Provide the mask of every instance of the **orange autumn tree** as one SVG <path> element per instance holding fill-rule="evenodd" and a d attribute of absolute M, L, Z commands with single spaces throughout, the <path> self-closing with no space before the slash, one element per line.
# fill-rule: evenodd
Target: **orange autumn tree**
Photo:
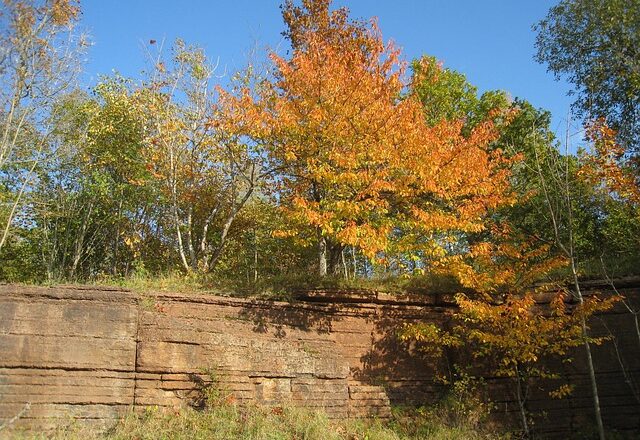
<path fill-rule="evenodd" d="M 247 87 L 234 94 L 221 92 L 222 110 L 228 119 L 228 128 L 263 148 L 278 176 L 281 209 L 292 226 L 281 234 L 301 236 L 318 245 L 319 273 L 323 276 L 336 270 L 341 252 L 347 245 L 379 263 L 390 254 L 418 255 L 423 261 L 444 255 L 443 237 L 456 233 L 481 231 L 486 212 L 508 201 L 508 175 L 500 152 L 489 152 L 488 145 L 498 135 L 491 122 L 480 123 L 468 137 L 462 134 L 463 121 L 442 121 L 434 126 L 426 124 L 422 105 L 410 91 L 411 80 L 405 78 L 405 64 L 400 61 L 400 52 L 393 44 L 384 42 L 375 22 L 351 21 L 345 8 L 330 11 L 330 0 L 305 0 L 299 8 L 291 2 L 284 3 L 283 14 L 289 29 L 284 33 L 292 43 L 292 55 L 288 58 L 271 53 L 275 71 L 272 80 L 263 82 L 255 89 Z"/>
<path fill-rule="evenodd" d="M 572 349 L 585 343 L 600 344 L 605 339 L 590 337 L 583 332 L 583 325 L 594 314 L 610 309 L 617 298 L 600 299 L 591 297 L 578 304 L 562 282 L 556 282 L 548 275 L 568 264 L 566 258 L 553 255 L 549 245 L 540 243 L 536 238 L 519 233 L 504 222 L 495 222 L 488 230 L 488 240 L 475 242 L 467 254 L 448 257 L 437 264 L 436 270 L 454 276 L 468 292 L 455 295 L 457 308 L 451 315 L 451 324 L 448 329 L 428 323 L 406 324 L 400 335 L 401 340 L 413 342 L 422 351 L 435 361 L 442 360 L 448 350 L 456 350 L 461 357 L 482 361 L 481 371 L 471 371 L 472 374 L 486 374 L 507 379 L 511 382 L 523 432 L 526 438 L 531 437 L 531 416 L 527 405 L 534 382 L 540 389 L 540 379 L 557 381 L 561 376 L 551 367 L 550 359 L 571 362 Z M 571 388 L 565 384 L 557 384 L 549 393 L 550 397 L 561 398 L 571 393 Z M 445 377 L 445 381 L 455 381 L 456 377 Z"/>

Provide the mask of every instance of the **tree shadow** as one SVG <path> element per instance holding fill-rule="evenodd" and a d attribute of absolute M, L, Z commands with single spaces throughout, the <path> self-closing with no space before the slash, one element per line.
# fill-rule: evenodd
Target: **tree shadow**
<path fill-rule="evenodd" d="M 382 386 L 393 405 L 410 405 L 417 406 L 438 401 L 445 391 L 445 386 L 439 378 L 448 373 L 453 361 L 446 356 L 438 359 L 423 352 L 414 342 L 401 340 L 400 334 L 404 326 L 424 322 L 435 323 L 445 327 L 449 324 L 446 315 L 450 308 L 435 306 L 412 306 L 380 305 L 372 324 L 372 336 L 370 349 L 361 359 L 361 365 L 351 370 L 353 378 L 363 383 Z"/>
<path fill-rule="evenodd" d="M 272 332 L 276 338 L 286 338 L 288 329 L 294 329 L 321 334 L 331 334 L 334 321 L 342 319 L 340 305 L 333 303 L 314 303 L 295 301 L 288 303 L 253 299 L 242 306 L 239 317 L 253 323 L 253 332 L 266 334 Z"/>

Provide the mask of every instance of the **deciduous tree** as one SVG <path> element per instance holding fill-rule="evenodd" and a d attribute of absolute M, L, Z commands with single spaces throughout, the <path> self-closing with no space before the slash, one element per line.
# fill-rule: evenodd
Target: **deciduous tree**
<path fill-rule="evenodd" d="M 637 153 L 640 139 L 640 31 L 640 2 L 636 0 L 563 0 L 549 10 L 548 15 L 533 28 L 538 32 L 536 44 L 538 61 L 547 65 L 557 78 L 563 77 L 573 84 L 576 98 L 574 108 L 585 121 L 603 117 L 612 128 L 618 130 L 618 140 L 624 145 Z"/>
<path fill-rule="evenodd" d="M 568 307 L 567 303 L 574 302 L 570 293 L 560 282 L 542 281 L 555 270 L 566 265 L 567 259 L 550 254 L 548 245 L 542 245 L 534 238 L 522 235 L 505 224 L 495 224 L 491 232 L 491 241 L 475 243 L 468 255 L 451 257 L 441 268 L 442 272 L 454 274 L 468 291 L 456 295 L 457 310 L 453 315 L 449 331 L 431 324 L 406 325 L 400 339 L 417 342 L 419 348 L 437 359 L 445 355 L 445 349 L 454 349 L 464 358 L 483 359 L 482 368 L 490 369 L 493 376 L 511 379 L 524 434 L 528 439 L 532 434 L 529 412 L 527 406 L 530 386 L 534 380 L 559 378 L 558 372 L 548 367 L 550 360 L 571 361 L 569 350 L 586 343 L 599 344 L 603 339 L 585 336 L 583 325 L 594 313 L 610 308 L 616 298 L 600 301 L 596 298 L 585 299 L 577 306 Z M 563 397 L 571 391 L 565 384 L 549 392 L 552 397 Z M 540 305 L 534 299 L 553 296 L 549 303 Z"/>
<path fill-rule="evenodd" d="M 146 157 L 150 171 L 162 184 L 167 202 L 178 255 L 184 271 L 208 272 L 215 266 L 223 251 L 233 222 L 258 188 L 265 172 L 261 168 L 261 155 L 227 129 L 227 116 L 216 103 L 213 83 L 215 66 L 211 65 L 201 48 L 189 46 L 179 39 L 175 44 L 172 60 L 164 61 L 161 50 L 153 60 L 152 75 L 139 92 L 139 98 L 148 120 Z"/>
<path fill-rule="evenodd" d="M 507 172 L 500 151 L 489 152 L 488 144 L 497 137 L 492 121 L 479 122 L 468 134 L 463 133 L 464 122 L 443 120 L 433 125 L 427 124 L 422 106 L 415 93 L 403 94 L 411 84 L 405 78 L 399 50 L 392 45 L 384 43 L 375 22 L 349 21 L 346 9 L 329 11 L 329 1 L 304 1 L 302 8 L 286 3 L 284 13 L 293 50 L 290 59 L 271 54 L 275 67 L 274 80 L 262 83 L 256 97 L 246 88 L 239 97 L 223 96 L 227 112 L 234 115 L 237 132 L 263 146 L 274 169 L 279 171 L 282 210 L 297 227 L 283 233 L 300 234 L 315 238 L 319 250 L 319 269 L 321 276 L 336 269 L 339 254 L 345 246 L 355 247 L 371 259 L 382 261 L 385 253 L 413 253 L 437 259 L 444 252 L 441 237 L 452 231 L 468 232 L 481 230 L 486 212 L 508 201 Z M 423 78 L 417 74 L 411 81 L 422 82 Z"/>
<path fill-rule="evenodd" d="M 49 143 L 52 129 L 50 115 L 52 107 L 58 98 L 73 88 L 78 68 L 79 54 L 85 46 L 85 41 L 74 33 L 74 27 L 81 12 L 76 2 L 68 0 L 34 1 L 8 0 L 3 2 L 0 12 L 0 201 L 0 249 L 4 246 L 11 231 L 11 227 L 23 204 L 24 196 L 29 193 L 35 174 L 36 165 L 56 154 Z"/>

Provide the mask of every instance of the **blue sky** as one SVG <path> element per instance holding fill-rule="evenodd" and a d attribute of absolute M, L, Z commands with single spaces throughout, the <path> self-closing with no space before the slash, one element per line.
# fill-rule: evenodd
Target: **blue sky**
<path fill-rule="evenodd" d="M 446 66 L 462 72 L 479 90 L 502 89 L 514 97 L 521 97 L 552 112 L 554 130 L 563 138 L 571 99 L 565 95 L 570 88 L 566 83 L 556 81 L 546 68 L 533 60 L 535 35 L 531 28 L 532 24 L 543 18 L 555 1 L 542 0 L 334 0 L 334 6 L 348 6 L 354 18 L 377 17 L 385 40 L 391 39 L 402 48 L 405 59 L 417 58 L 422 54 L 433 55 L 443 61 Z M 246 65 L 247 55 L 253 48 L 281 48 L 286 45 L 281 36 L 284 25 L 280 17 L 279 0 L 83 0 L 83 26 L 89 33 L 94 44 L 89 54 L 84 83 L 90 86 L 100 74 L 110 74 L 114 69 L 126 76 L 136 77 L 144 67 L 145 57 L 142 46 L 151 39 L 165 40 L 167 47 L 177 37 L 204 48 L 211 59 L 219 61 L 218 72 L 232 72 Z"/>

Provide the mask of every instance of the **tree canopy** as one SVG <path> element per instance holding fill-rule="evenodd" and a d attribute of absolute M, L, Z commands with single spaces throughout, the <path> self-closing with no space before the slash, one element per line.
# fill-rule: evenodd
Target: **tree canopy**
<path fill-rule="evenodd" d="M 574 110 L 586 121 L 603 117 L 618 134 L 618 140 L 637 153 L 640 145 L 640 0 L 562 0 L 548 12 L 547 16 L 534 27 L 537 32 L 536 48 L 538 61 L 547 65 L 557 78 L 563 77 L 573 84 L 575 97 Z"/>

